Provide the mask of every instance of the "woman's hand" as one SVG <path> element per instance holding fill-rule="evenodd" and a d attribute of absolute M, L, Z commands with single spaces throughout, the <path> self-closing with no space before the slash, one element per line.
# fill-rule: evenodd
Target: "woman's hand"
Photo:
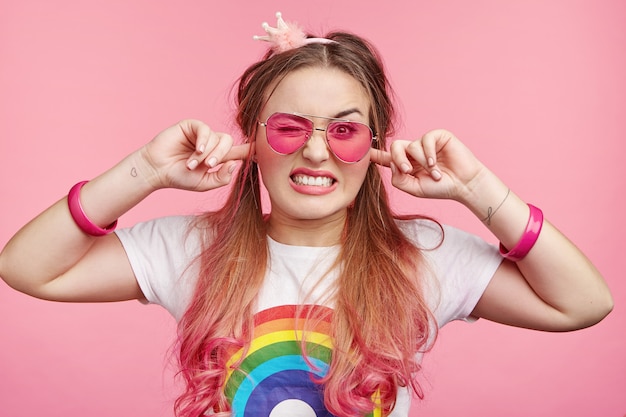
<path fill-rule="evenodd" d="M 431 198 L 451 199 L 463 202 L 465 197 L 469 194 L 473 181 L 486 169 L 466 146 L 449 131 L 440 129 L 428 132 L 421 138 L 415 141 L 397 140 L 392 143 L 389 153 L 373 149 L 370 153 L 371 161 L 391 168 L 392 172 L 391 182 L 397 188 L 418 197 Z"/>
<path fill-rule="evenodd" d="M 198 191 L 206 191 L 229 184 L 238 160 L 243 160 L 249 157 L 251 144 L 237 145 L 233 146 L 233 140 L 231 136 L 225 133 L 216 132 L 203 122 L 191 119 L 182 121 L 166 129 L 159 134 L 139 151 L 140 159 L 138 166 L 138 174 L 144 176 L 154 189 L 165 188 L 174 188 Z"/>

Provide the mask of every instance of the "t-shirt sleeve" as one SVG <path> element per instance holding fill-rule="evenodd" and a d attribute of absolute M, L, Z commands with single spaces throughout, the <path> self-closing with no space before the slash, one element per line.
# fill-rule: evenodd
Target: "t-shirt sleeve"
<path fill-rule="evenodd" d="M 416 221 L 407 229 L 410 236 L 423 249 L 429 279 L 425 289 L 425 295 L 440 327 L 453 320 L 465 320 L 472 321 L 476 319 L 470 315 L 475 307 L 502 261 L 498 248 L 479 237 L 456 228 L 444 225 L 440 226 L 430 221 Z"/>
<path fill-rule="evenodd" d="M 165 307 L 178 321 L 182 316 L 193 292 L 197 275 L 197 267 L 194 262 L 199 252 L 199 243 L 197 235 L 189 232 L 189 223 L 192 218 L 183 216 L 172 216 L 140 223 L 130 228 L 119 229 L 115 232 L 123 245 L 138 283 L 147 301 Z"/>

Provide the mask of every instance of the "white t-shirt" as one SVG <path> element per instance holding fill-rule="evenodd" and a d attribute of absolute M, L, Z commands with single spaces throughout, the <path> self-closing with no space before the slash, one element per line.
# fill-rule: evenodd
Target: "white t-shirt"
<path fill-rule="evenodd" d="M 316 304 L 311 308 L 322 309 L 333 308 L 326 301 L 336 275 L 333 271 L 320 280 L 333 264 L 339 251 L 339 246 L 325 247 L 306 247 L 281 244 L 268 237 L 269 257 L 266 276 L 258 297 L 258 311 L 255 315 L 255 330 L 252 345 L 240 367 L 242 371 L 229 374 L 225 390 L 232 401 L 234 416 L 330 416 L 323 406 L 319 388 L 312 382 L 311 375 L 319 377 L 324 375 L 328 368 L 327 360 L 331 347 L 327 324 L 320 323 L 311 335 L 313 347 L 305 359 L 294 352 L 303 329 L 297 327 L 294 315 L 301 310 L 294 306 Z M 496 247 L 475 236 L 445 225 L 443 241 L 440 226 L 425 220 L 398 221 L 401 228 L 407 237 L 423 251 L 427 265 L 437 282 L 427 282 L 424 288 L 426 300 L 440 328 L 452 320 L 467 320 L 502 260 Z M 187 216 L 173 216 L 154 220 L 116 231 L 125 249 L 137 280 L 148 302 L 158 304 L 167 309 L 177 321 L 181 319 L 191 298 L 198 275 L 198 266 L 194 262 L 200 251 L 200 233 L 194 230 L 189 233 L 189 222 L 194 218 Z M 410 396 L 407 389 L 399 392 L 392 417 L 407 417 L 410 406 Z M 233 353 L 233 361 L 239 357 L 241 351 Z"/>

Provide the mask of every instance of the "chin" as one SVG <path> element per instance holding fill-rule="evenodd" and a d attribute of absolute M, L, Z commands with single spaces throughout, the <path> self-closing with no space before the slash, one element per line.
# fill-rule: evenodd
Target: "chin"
<path fill-rule="evenodd" d="M 320 205 L 309 205 L 306 207 L 301 207 L 293 208 L 291 211 L 292 216 L 296 219 L 306 221 L 320 220 L 340 217 L 344 217 L 347 212 L 348 205 L 332 208 L 327 204 L 322 204 Z"/>

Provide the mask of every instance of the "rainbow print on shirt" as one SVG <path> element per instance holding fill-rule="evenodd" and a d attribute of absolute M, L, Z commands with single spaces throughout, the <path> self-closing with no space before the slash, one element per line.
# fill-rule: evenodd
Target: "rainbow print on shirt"
<path fill-rule="evenodd" d="M 253 339 L 245 357 L 241 359 L 244 350 L 240 349 L 233 352 L 227 363 L 228 368 L 240 361 L 237 368 L 228 372 L 224 391 L 232 405 L 233 417 L 334 417 L 324 406 L 322 386 L 314 382 L 326 375 L 330 363 L 331 351 L 330 323 L 332 312 L 331 308 L 320 306 L 306 306 L 285 305 L 261 311 L 255 315 Z M 302 353 L 302 337 L 306 337 L 306 359 Z M 375 417 L 382 416 L 379 408 L 368 416 Z M 307 324 L 306 317 L 313 317 Z"/>

